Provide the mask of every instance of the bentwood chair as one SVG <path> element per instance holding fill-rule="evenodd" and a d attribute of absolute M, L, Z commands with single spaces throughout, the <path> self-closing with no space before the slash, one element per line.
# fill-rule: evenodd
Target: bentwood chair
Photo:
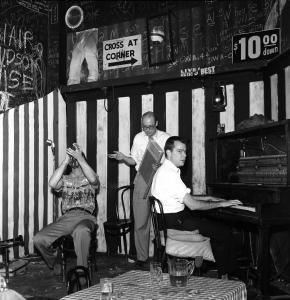
<path fill-rule="evenodd" d="M 194 259 L 197 276 L 200 275 L 200 269 L 204 259 L 214 261 L 211 246 L 208 238 L 194 232 L 169 229 L 167 227 L 162 204 L 157 198 L 150 196 L 149 198 L 151 210 L 152 222 L 155 239 L 154 240 L 154 258 L 162 263 L 162 269 L 165 269 L 167 257 L 167 255 L 180 258 Z"/>
<path fill-rule="evenodd" d="M 5 276 L 6 280 L 9 280 L 9 262 L 10 264 L 9 257 L 9 249 L 18 246 L 24 246 L 24 242 L 23 237 L 24 236 L 20 235 L 18 237 L 5 240 L 0 240 L 0 255 L 2 255 L 2 259 L 5 269 Z"/>
<path fill-rule="evenodd" d="M 58 249 L 61 262 L 61 264 L 62 278 L 63 282 L 67 282 L 67 262 L 68 258 L 74 255 L 75 256 L 73 239 L 71 235 L 65 235 L 57 240 L 56 243 L 58 245 Z M 96 258 L 97 244 L 97 240 L 96 235 L 97 227 L 96 224 L 92 230 L 91 228 L 91 239 L 89 251 L 88 262 L 88 268 L 91 279 L 93 276 L 93 271 L 97 271 Z"/>
<path fill-rule="evenodd" d="M 103 223 L 106 242 L 107 244 L 107 254 L 109 254 L 109 249 L 108 245 L 110 236 L 118 237 L 118 247 L 120 252 L 122 252 L 121 237 L 123 238 L 124 249 L 126 262 L 127 262 L 128 258 L 127 240 L 126 235 L 133 229 L 134 223 L 133 219 L 130 214 L 131 210 L 131 205 L 127 205 L 129 208 L 129 213 L 126 212 L 125 197 L 126 192 L 127 194 L 127 199 L 131 204 L 130 198 L 131 200 L 131 193 L 129 193 L 133 190 L 134 184 L 122 186 L 117 189 L 118 193 L 118 197 L 115 200 L 115 207 L 116 219 L 112 221 L 107 221 Z M 121 192 L 121 196 L 119 201 L 119 195 Z"/>
<path fill-rule="evenodd" d="M 53 245 L 57 248 L 58 252 L 58 257 L 60 258 L 62 278 L 63 282 L 67 282 L 67 262 L 68 258 L 75 255 L 73 239 L 71 235 L 65 235 L 56 240 Z M 88 262 L 88 268 L 91 279 L 93 275 L 93 271 L 97 271 L 96 257 L 97 245 L 97 225 L 92 222 L 88 222 L 88 226 L 90 227 L 91 235 L 91 239 L 89 251 Z M 95 194 L 95 209 L 92 214 L 96 217 L 97 211 L 97 202 L 96 198 L 97 192 Z M 62 213 L 63 211 L 61 206 Z"/>

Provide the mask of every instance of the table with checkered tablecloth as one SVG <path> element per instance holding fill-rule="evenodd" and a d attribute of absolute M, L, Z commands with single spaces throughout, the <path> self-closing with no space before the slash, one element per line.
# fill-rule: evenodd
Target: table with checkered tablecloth
<path fill-rule="evenodd" d="M 150 273 L 147 271 L 133 270 L 135 271 L 130 271 L 111 279 L 117 296 L 115 299 L 126 300 L 145 300 L 149 299 L 168 300 L 185 299 L 206 300 L 240 300 L 247 299 L 247 293 L 245 284 L 240 281 L 225 280 L 203 277 L 191 276 L 186 287 L 174 287 L 170 285 L 169 276 L 168 274 L 163 274 L 163 280 L 160 285 L 152 287 L 150 283 Z M 98 284 L 62 298 L 62 300 L 93 300 L 100 299 L 100 284 Z"/>

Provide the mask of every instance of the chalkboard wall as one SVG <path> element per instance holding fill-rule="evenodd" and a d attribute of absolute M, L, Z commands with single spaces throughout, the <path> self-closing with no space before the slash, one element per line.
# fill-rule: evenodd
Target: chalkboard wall
<path fill-rule="evenodd" d="M 262 66 L 266 61 L 259 60 L 254 62 L 232 63 L 232 39 L 233 35 L 277 28 L 281 28 L 281 52 L 289 48 L 290 44 L 288 31 L 290 27 L 289 17 L 290 13 L 290 0 L 280 1 L 271 0 L 225 1 L 212 0 L 208 1 L 157 1 L 154 5 L 152 1 L 145 2 L 123 1 L 111 1 L 105 2 L 79 1 L 79 5 L 84 9 L 84 22 L 78 30 L 84 30 L 90 28 L 98 28 L 98 81 L 132 77 L 151 74 L 153 79 L 156 74 L 161 75 L 165 78 L 174 78 L 198 75 L 206 75 L 229 71 Z M 169 11 L 172 18 L 172 39 L 174 58 L 172 62 L 150 67 L 148 57 L 148 42 L 146 18 Z M 130 36 L 142 34 L 142 65 L 133 66 L 108 70 L 103 70 L 103 42 L 109 40 Z M 72 35 L 76 33 L 68 30 L 67 59 L 67 74 L 74 45 Z M 82 76 L 81 82 L 87 82 L 86 76 Z M 83 68 L 87 68 L 84 63 Z"/>
<path fill-rule="evenodd" d="M 205 75 L 262 65 L 263 61 L 236 64 L 232 64 L 232 36 L 238 34 L 273 28 L 281 28 L 281 52 L 290 48 L 290 40 L 289 36 L 290 26 L 290 0 L 228 1 L 209 0 L 205 1 L 44 1 L 22 0 L 0 0 L 0 113 L 9 108 L 40 98 L 61 84 L 67 84 L 68 69 L 71 59 L 73 43 L 67 43 L 76 32 L 94 28 L 98 29 L 97 45 L 98 49 L 98 81 L 120 79 L 120 78 L 135 79 L 140 75 L 148 75 L 152 80 L 157 79 L 175 78 L 199 75 Z M 174 60 L 170 63 L 150 67 L 148 59 L 148 42 L 146 18 L 170 11 L 172 18 L 172 41 Z M 103 41 L 139 34 L 142 36 L 142 64 L 131 67 L 117 68 L 113 70 L 103 70 Z M 76 3 L 84 9 L 84 23 L 74 31 L 70 30 L 64 23 L 64 16 L 67 8 Z M 82 82 L 87 82 L 87 78 L 83 75 Z M 87 68 L 84 62 L 83 69 Z M 85 69 L 84 74 L 88 73 Z"/>
<path fill-rule="evenodd" d="M 47 75 L 47 59 L 48 37 L 49 11 L 49 7 L 46 1 L 31 1 L 1 0 L 0 3 L 0 81 L 0 112 L 23 103 L 35 100 L 45 95 L 47 89 L 46 85 Z"/>

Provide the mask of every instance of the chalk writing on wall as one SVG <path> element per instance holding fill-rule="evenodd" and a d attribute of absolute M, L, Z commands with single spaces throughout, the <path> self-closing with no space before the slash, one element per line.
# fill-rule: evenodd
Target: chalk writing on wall
<path fill-rule="evenodd" d="M 41 14 L 47 15 L 49 11 L 49 7 L 47 3 L 39 1 L 25 0 L 19 0 L 16 2 L 20 5 L 21 5 L 26 8 L 38 13 L 43 13 Z"/>
<path fill-rule="evenodd" d="M 35 38 L 32 32 L 28 30 L 25 31 L 13 25 L 12 27 L 6 23 L 0 30 L 0 60 L 1 64 L 0 73 L 0 77 L 1 89 L 3 89 L 9 97 L 16 97 L 19 91 L 27 92 L 31 94 L 35 93 L 36 98 L 40 98 L 44 94 L 43 75 L 45 73 L 45 69 L 43 59 L 43 44 L 35 41 Z"/>
<path fill-rule="evenodd" d="M 106 80 L 150 74 L 163 74 L 167 77 L 179 77 L 197 75 L 206 75 L 251 67 L 254 63 L 257 68 L 266 62 L 262 59 L 253 62 L 233 63 L 232 56 L 232 39 L 235 35 L 265 30 L 268 23 L 270 27 L 281 27 L 281 33 L 282 49 L 289 41 L 285 23 L 289 24 L 288 18 L 284 18 L 290 10 L 290 1 L 282 0 L 277 7 L 278 0 L 271 0 L 227 1 L 209 0 L 186 8 L 182 7 L 171 7 L 167 9 L 161 6 L 154 6 L 151 1 L 148 5 L 143 2 L 135 4 L 131 1 L 119 1 L 104 3 L 99 7 L 90 1 L 84 1 L 83 5 L 84 13 L 87 18 L 85 22 L 86 27 L 91 21 L 98 30 L 98 39 L 97 44 L 99 72 L 98 80 Z M 174 59 L 171 63 L 155 66 L 149 66 L 148 59 L 148 35 L 146 25 L 146 11 L 158 13 L 170 13 Z M 109 70 L 103 69 L 103 42 L 108 40 L 117 39 L 142 34 L 142 65 L 137 65 L 121 67 L 117 70 Z M 159 56 L 163 48 L 155 48 L 153 53 Z M 68 61 L 71 55 L 71 47 L 67 48 Z M 136 18 L 141 10 L 145 11 L 141 18 Z M 104 20 L 104 15 L 108 16 L 108 20 Z M 100 27 L 97 22 L 104 22 Z M 83 82 L 88 82 L 85 75 Z M 115 23 L 111 24 L 113 19 Z"/>
<path fill-rule="evenodd" d="M 35 100 L 42 97 L 46 92 L 46 73 L 47 45 L 47 28 L 48 20 L 47 7 L 44 3 L 39 6 L 37 1 L 30 3 L 32 1 L 9 1 L 9 4 L 1 0 L 0 5 L 1 10 L 0 15 L 1 20 L 0 29 L 0 108 L 0 112 L 24 103 Z M 30 5 L 29 9 L 26 7 Z"/>

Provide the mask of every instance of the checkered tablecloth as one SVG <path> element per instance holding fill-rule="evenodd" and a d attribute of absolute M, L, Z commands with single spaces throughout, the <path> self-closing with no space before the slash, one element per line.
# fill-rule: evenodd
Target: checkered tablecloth
<path fill-rule="evenodd" d="M 168 274 L 163 274 L 163 280 L 160 286 L 153 289 L 150 283 L 150 273 L 146 271 L 133 270 L 111 279 L 114 285 L 114 290 L 118 292 L 118 298 L 114 299 L 127 300 L 149 300 L 153 299 L 160 300 L 175 300 L 180 299 L 184 300 L 188 299 L 203 300 L 243 300 L 247 299 L 247 293 L 245 283 L 238 281 L 225 280 L 203 277 L 191 276 L 186 287 L 180 288 L 174 287 L 170 285 L 169 276 Z M 100 299 L 100 285 L 98 284 L 62 298 L 64 300 L 96 300 Z"/>

